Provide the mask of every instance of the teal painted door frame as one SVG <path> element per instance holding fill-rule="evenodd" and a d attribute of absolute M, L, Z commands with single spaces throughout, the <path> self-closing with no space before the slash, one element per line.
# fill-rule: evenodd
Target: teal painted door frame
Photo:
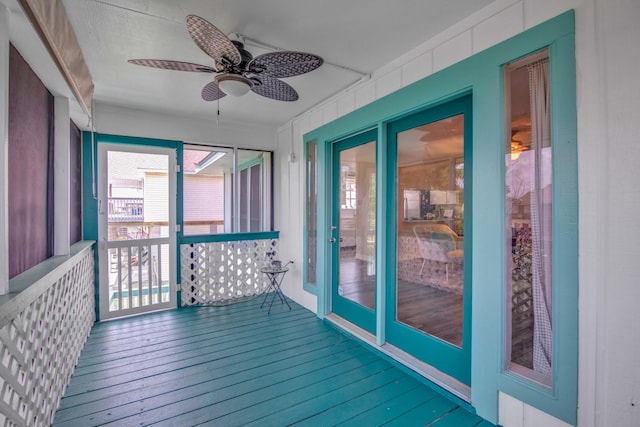
<path fill-rule="evenodd" d="M 83 240 L 98 240 L 98 200 L 97 196 L 98 144 L 119 144 L 173 149 L 176 153 L 175 160 L 178 165 L 182 165 L 183 151 L 183 143 L 179 141 L 95 133 L 84 131 L 82 143 L 82 190 Z M 176 223 L 182 226 L 183 220 L 182 202 L 183 184 L 181 172 L 177 172 L 176 185 L 177 196 L 175 217 Z M 100 306 L 98 255 L 98 251 L 95 251 L 95 277 L 96 321 L 100 320 L 99 306 Z M 177 282 L 180 283 L 180 260 L 179 247 L 182 236 L 182 228 L 176 233 L 177 249 L 175 253 Z M 176 297 L 176 305 L 179 305 L 181 294 L 179 288 Z M 94 188 L 97 193 L 94 195 Z"/>
<path fill-rule="evenodd" d="M 471 95 L 466 95 L 442 104 L 394 121 L 388 124 L 387 151 L 387 202 L 388 210 L 386 226 L 387 237 L 386 276 L 386 341 L 401 349 L 467 385 L 471 383 L 471 332 L 472 288 L 470 279 L 472 268 L 472 214 L 473 210 L 472 197 L 472 128 Z M 397 227 L 398 221 L 397 196 L 397 135 L 401 132 L 451 117 L 459 114 L 464 114 L 464 232 L 463 289 L 462 346 L 458 347 L 405 324 L 397 320 L 396 302 L 397 298 Z"/>

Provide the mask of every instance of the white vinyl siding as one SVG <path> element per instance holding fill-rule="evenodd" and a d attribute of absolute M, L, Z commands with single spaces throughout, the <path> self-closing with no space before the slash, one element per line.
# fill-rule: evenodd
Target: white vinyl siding
<path fill-rule="evenodd" d="M 221 176 L 211 176 L 185 175 L 183 182 L 183 200 L 184 206 L 189 208 L 184 210 L 184 222 L 201 221 L 224 221 L 224 178 Z"/>
<path fill-rule="evenodd" d="M 168 207 L 169 207 L 167 194 L 169 193 L 167 173 L 152 173 L 146 172 L 144 179 L 143 187 L 144 199 L 144 222 L 167 223 L 168 219 Z"/>

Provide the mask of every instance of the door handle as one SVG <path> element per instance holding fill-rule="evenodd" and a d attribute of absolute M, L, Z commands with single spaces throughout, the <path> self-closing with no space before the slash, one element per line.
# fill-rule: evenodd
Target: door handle
<path fill-rule="evenodd" d="M 330 237 L 328 240 L 330 244 L 336 243 L 337 239 L 334 237 Z M 333 225 L 331 227 L 331 234 L 332 234 L 337 230 L 337 226 Z"/>

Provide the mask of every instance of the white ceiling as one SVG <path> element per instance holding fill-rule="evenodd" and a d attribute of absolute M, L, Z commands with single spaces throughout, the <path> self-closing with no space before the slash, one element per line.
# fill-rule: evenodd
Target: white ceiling
<path fill-rule="evenodd" d="M 200 91 L 213 76 L 205 74 L 162 70 L 128 64 L 127 59 L 140 58 L 177 60 L 211 65 L 210 58 L 196 46 L 187 32 L 185 24 L 186 15 L 195 14 L 205 18 L 226 34 L 239 33 L 247 39 L 246 47 L 254 56 L 267 52 L 265 45 L 286 50 L 306 51 L 323 57 L 326 64 L 313 72 L 284 80 L 298 91 L 300 99 L 294 102 L 274 101 L 252 93 L 240 98 L 226 97 L 219 101 L 221 119 L 280 125 L 342 90 L 467 16 L 489 4 L 493 0 L 315 0 L 182 0 L 63 0 L 70 21 L 75 31 L 95 84 L 95 104 L 104 104 L 205 119 L 215 117 L 219 103 L 202 101 Z"/>

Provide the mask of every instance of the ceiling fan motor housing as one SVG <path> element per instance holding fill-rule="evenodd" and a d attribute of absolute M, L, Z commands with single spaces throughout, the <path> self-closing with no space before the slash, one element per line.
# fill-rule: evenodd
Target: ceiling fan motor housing
<path fill-rule="evenodd" d="M 241 61 L 238 65 L 239 70 L 245 70 L 247 66 L 253 59 L 253 55 L 245 49 L 243 43 L 239 41 L 234 40 L 230 41 L 235 45 L 239 52 L 241 57 Z"/>

